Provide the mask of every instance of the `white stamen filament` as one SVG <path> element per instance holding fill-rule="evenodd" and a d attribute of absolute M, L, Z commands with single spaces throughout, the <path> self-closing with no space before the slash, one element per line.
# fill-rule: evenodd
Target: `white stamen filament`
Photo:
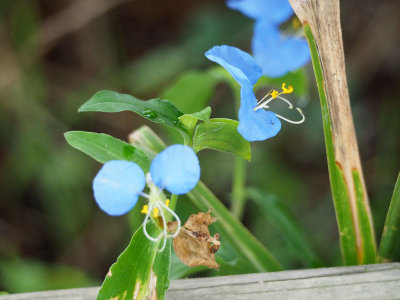
<path fill-rule="evenodd" d="M 278 96 L 275 98 L 272 97 L 263 103 L 260 103 L 265 97 L 259 101 L 260 104 L 255 108 L 254 109 L 255 111 L 261 108 L 269 108 L 268 103 L 275 99 L 279 99 L 287 103 L 289 107 L 287 108 L 291 109 L 295 108 L 294 107 L 292 103 L 288 100 L 282 97 Z M 280 115 L 275 113 L 276 116 L 285 121 L 289 123 L 296 124 L 300 124 L 304 122 L 305 121 L 305 117 L 301 109 L 297 107 L 296 108 L 296 109 L 300 114 L 302 117 L 302 119 L 298 121 L 291 120 L 284 117 Z"/>
<path fill-rule="evenodd" d="M 141 192 L 140 191 L 139 195 L 147 199 L 149 198 L 149 195 L 145 193 Z"/>
<path fill-rule="evenodd" d="M 161 252 L 166 248 L 167 238 L 175 238 L 180 233 L 181 222 L 177 214 L 162 201 L 166 199 L 162 194 L 162 188 L 156 187 L 152 180 L 149 172 L 146 176 L 146 181 L 150 189 L 150 195 L 148 195 L 143 193 L 139 194 L 144 197 L 149 199 L 148 210 L 146 214 L 145 218 L 143 222 L 143 230 L 144 234 L 150 241 L 155 242 L 159 242 L 162 238 L 162 246 L 157 251 Z M 157 209 L 162 222 L 163 227 L 162 231 L 157 238 L 150 236 L 147 230 L 147 224 L 152 213 L 154 213 L 154 209 Z M 171 235 L 168 232 L 166 217 L 164 210 L 174 218 L 177 222 L 177 228 Z M 156 226 L 158 226 L 153 217 L 151 219 Z"/>
<path fill-rule="evenodd" d="M 177 230 L 171 235 L 169 235 L 169 237 L 174 238 L 178 235 L 180 230 L 181 224 L 181 223 L 180 219 L 176 213 L 162 202 L 159 203 L 159 204 L 170 213 L 177 222 Z"/>
<path fill-rule="evenodd" d="M 154 242 L 158 242 L 161 237 L 159 236 L 156 238 L 150 236 L 147 231 L 147 223 L 151 213 L 153 213 L 152 212 L 154 205 L 153 203 L 149 203 L 148 211 L 143 222 L 143 232 L 146 237 L 147 238 L 151 241 Z"/>
<path fill-rule="evenodd" d="M 259 107 L 264 99 L 265 99 L 271 94 L 272 90 L 268 92 L 262 99 L 257 102 L 257 103 Z M 271 98 L 266 101 L 269 101 L 271 99 L 275 99 L 272 97 Z"/>
<path fill-rule="evenodd" d="M 290 120 L 284 117 L 277 114 L 274 114 L 278 117 L 287 122 L 294 124 L 300 124 L 304 122 L 305 121 L 305 117 L 301 109 L 297 107 L 296 108 L 296 109 L 300 114 L 302 117 L 302 119 L 298 121 L 296 121 Z"/>
<path fill-rule="evenodd" d="M 278 96 L 275 98 L 272 97 L 263 103 L 260 103 L 261 101 L 259 103 L 255 109 L 254 109 L 255 111 L 261 108 L 269 108 L 268 103 L 270 103 L 272 100 L 277 99 L 283 100 L 285 102 L 289 105 L 289 109 L 291 109 L 293 108 L 293 104 L 288 100 L 282 97 Z"/>

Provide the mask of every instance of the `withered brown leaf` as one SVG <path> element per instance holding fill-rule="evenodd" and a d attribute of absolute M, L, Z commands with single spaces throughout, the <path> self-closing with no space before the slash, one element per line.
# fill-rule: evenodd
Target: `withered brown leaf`
<path fill-rule="evenodd" d="M 206 213 L 200 212 L 197 214 L 192 214 L 181 228 L 178 236 L 173 241 L 173 247 L 178 258 L 186 265 L 192 267 L 203 265 L 211 268 L 218 269 L 219 266 L 215 260 L 215 254 L 218 250 L 220 246 L 219 238 L 220 236 L 217 232 L 214 236 L 210 236 L 209 228 L 207 227 L 217 220 L 211 217 L 211 209 Z M 168 226 L 172 228 L 177 225 L 172 222 Z"/>

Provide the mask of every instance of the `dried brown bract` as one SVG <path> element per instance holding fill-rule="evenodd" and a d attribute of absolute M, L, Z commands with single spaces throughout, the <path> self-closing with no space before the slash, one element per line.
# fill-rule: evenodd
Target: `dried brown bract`
<path fill-rule="evenodd" d="M 219 238 L 220 236 L 217 232 L 214 236 L 210 236 L 209 228 L 207 227 L 217 220 L 211 217 L 210 210 L 206 213 L 201 212 L 197 214 L 192 214 L 181 228 L 179 235 L 173 240 L 173 246 L 176 254 L 183 263 L 191 267 L 202 265 L 206 266 L 210 268 L 218 269 L 219 265 L 215 262 L 215 254 L 218 250 L 220 246 Z M 172 228 L 175 224 L 169 224 Z"/>

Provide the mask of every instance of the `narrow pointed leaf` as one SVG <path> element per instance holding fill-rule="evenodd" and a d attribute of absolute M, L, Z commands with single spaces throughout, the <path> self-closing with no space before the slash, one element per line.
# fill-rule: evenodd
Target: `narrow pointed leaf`
<path fill-rule="evenodd" d="M 384 228 L 382 235 L 379 251 L 379 255 L 382 261 L 400 261 L 400 173 L 399 173 L 394 189 L 393 194 L 387 215 Z"/>
<path fill-rule="evenodd" d="M 79 108 L 79 112 L 111 112 L 132 111 L 153 122 L 158 123 L 177 129 L 183 133 L 187 133 L 186 129 L 178 119 L 182 114 L 169 100 L 153 99 L 145 101 L 140 100 L 130 95 L 122 94 L 112 91 L 101 91 L 96 94 Z"/>
<path fill-rule="evenodd" d="M 308 244 L 305 235 L 293 216 L 287 208 L 274 197 L 271 195 L 253 188 L 249 188 L 247 191 L 249 198 L 255 202 L 265 215 L 269 222 L 273 224 L 277 231 L 280 231 L 280 235 L 285 239 L 291 248 L 295 250 L 294 252 L 298 258 L 300 260 L 308 267 L 322 267 L 322 262 Z"/>
<path fill-rule="evenodd" d="M 138 164 L 142 168 L 145 173 L 149 171 L 150 162 L 145 153 L 141 150 L 123 141 L 106 134 L 81 131 L 71 131 L 64 134 L 66 141 L 73 147 L 87 154 L 99 162 L 104 163 L 111 160 L 124 160 L 134 162 Z"/>

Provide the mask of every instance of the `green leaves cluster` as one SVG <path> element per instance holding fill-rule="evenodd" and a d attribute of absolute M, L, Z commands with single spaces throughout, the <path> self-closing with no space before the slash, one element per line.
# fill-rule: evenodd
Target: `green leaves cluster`
<path fill-rule="evenodd" d="M 199 112 L 184 114 L 169 100 L 153 99 L 145 101 L 136 98 L 132 96 L 111 91 L 100 91 L 78 109 L 81 112 L 111 112 L 132 111 L 153 122 L 168 126 L 179 131 L 182 135 L 186 145 L 192 146 L 195 151 L 198 152 L 204 149 L 212 149 L 231 153 L 249 160 L 251 159 L 250 143 L 243 138 L 237 131 L 238 122 L 234 120 L 220 118 L 218 119 L 210 119 L 211 113 L 211 108 L 207 107 Z M 104 143 L 104 140 L 99 140 L 100 144 Z M 133 149 L 126 148 L 127 152 Z"/>

